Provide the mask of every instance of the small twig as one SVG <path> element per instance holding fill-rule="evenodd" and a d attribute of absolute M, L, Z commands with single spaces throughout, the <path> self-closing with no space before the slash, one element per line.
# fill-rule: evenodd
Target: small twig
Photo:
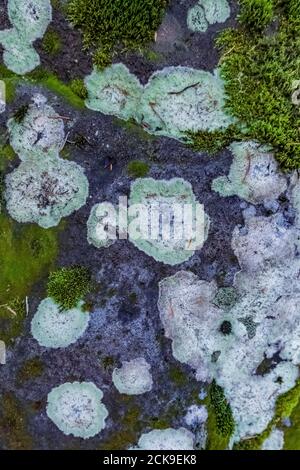
<path fill-rule="evenodd" d="M 197 87 L 200 83 L 201 82 L 197 82 L 197 83 L 187 86 L 182 90 L 177 92 L 173 91 L 174 92 L 168 92 L 169 95 L 178 95 L 183 93 L 189 89 Z"/>
<path fill-rule="evenodd" d="M 27 295 L 25 299 L 26 311 L 26 316 L 28 316 L 29 312 L 29 306 L 28 297 Z"/>
<path fill-rule="evenodd" d="M 17 317 L 17 313 L 10 307 L 8 306 L 10 305 L 4 304 L 0 306 L 0 308 L 5 308 L 16 317 Z"/>
<path fill-rule="evenodd" d="M 50 118 L 48 119 L 61 120 L 59 119 L 63 120 L 72 121 L 72 118 L 64 116 L 47 116 Z"/>

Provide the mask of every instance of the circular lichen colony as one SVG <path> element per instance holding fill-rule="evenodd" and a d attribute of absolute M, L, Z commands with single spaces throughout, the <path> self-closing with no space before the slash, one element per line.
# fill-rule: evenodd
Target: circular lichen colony
<path fill-rule="evenodd" d="M 34 99 L 34 103 L 30 105 L 24 117 L 20 122 L 15 118 L 10 119 L 7 124 L 8 129 L 10 136 L 10 142 L 12 147 L 22 160 L 35 157 L 43 159 L 49 156 L 58 157 L 64 145 L 65 141 L 64 122 L 52 107 L 46 104 L 46 99 L 42 96 L 36 95 Z"/>
<path fill-rule="evenodd" d="M 142 435 L 139 440 L 137 449 L 142 450 L 194 450 L 194 434 L 186 429 L 182 427 L 178 429 L 169 428 L 164 430 L 153 430 L 149 432 Z"/>
<path fill-rule="evenodd" d="M 121 63 L 110 66 L 101 71 L 96 69 L 84 80 L 89 93 L 89 97 L 86 101 L 86 106 L 90 109 L 101 112 L 105 114 L 109 114 L 117 116 L 125 120 L 135 118 L 143 90 L 142 86 L 137 78 L 129 72 L 128 68 Z"/>
<path fill-rule="evenodd" d="M 58 304 L 50 298 L 45 298 L 40 304 L 37 311 L 32 320 L 31 325 L 31 333 L 41 346 L 49 348 L 65 348 L 74 343 L 83 335 L 87 328 L 89 323 L 89 314 L 81 310 L 81 304 L 79 303 L 78 307 L 68 310 L 62 310 Z"/>
<path fill-rule="evenodd" d="M 40 64 L 40 59 L 32 44 L 36 39 L 42 38 L 49 24 L 52 20 L 52 9 L 50 0 L 8 0 L 8 15 L 13 28 L 8 30 L 0 31 L 0 42 L 4 49 L 4 55 L 3 59 L 6 66 L 15 73 L 22 75 L 33 70 Z"/>
<path fill-rule="evenodd" d="M 183 263 L 192 257 L 196 251 L 202 248 L 208 236 L 210 222 L 208 216 L 204 213 L 203 206 L 197 202 L 191 184 L 180 178 L 176 178 L 169 180 L 155 180 L 151 178 L 138 179 L 132 184 L 129 205 L 129 239 L 136 247 L 155 259 L 166 264 L 175 265 Z M 186 210 L 190 210 L 191 219 L 193 223 L 189 226 L 184 224 L 185 219 L 184 214 Z"/>
<path fill-rule="evenodd" d="M 131 361 L 125 361 L 120 369 L 114 369 L 112 379 L 115 386 L 120 393 L 130 395 L 139 395 L 151 391 L 153 384 L 152 376 L 150 370 L 151 368 L 144 358 L 138 358 Z"/>
<path fill-rule="evenodd" d="M 36 223 L 44 228 L 48 228 L 57 226 L 62 218 L 68 216 L 83 206 L 87 200 L 89 186 L 88 181 L 81 167 L 75 163 L 59 159 L 60 158 L 52 159 L 47 158 L 43 159 L 29 159 L 22 162 L 19 167 L 6 177 L 6 187 L 5 196 L 7 204 L 7 209 L 12 218 L 21 223 Z"/>
<path fill-rule="evenodd" d="M 234 160 L 231 166 L 229 175 L 220 177 L 213 181 L 212 189 L 217 192 L 222 196 L 231 196 L 236 195 L 249 202 L 255 204 L 263 204 L 267 205 L 275 201 L 287 188 L 287 182 L 285 177 L 278 172 L 278 165 L 270 149 L 255 142 L 249 142 L 240 143 L 236 142 L 229 147 L 234 156 Z"/>
<path fill-rule="evenodd" d="M 194 32 L 204 32 L 208 29 L 209 25 L 217 23 L 224 23 L 230 16 L 230 7 L 227 0 L 199 0 L 197 4 L 193 7 L 189 9 L 187 19 L 187 24 L 189 29 Z"/>
<path fill-rule="evenodd" d="M 213 131 L 226 128 L 233 123 L 233 119 L 225 113 L 224 108 L 225 100 L 224 85 L 217 70 L 213 73 L 184 67 L 169 67 L 153 74 L 145 88 L 142 98 L 141 112 L 143 116 L 143 126 L 150 132 L 179 139 L 186 139 L 187 132 L 208 131 Z"/>
<path fill-rule="evenodd" d="M 58 157 L 64 145 L 65 141 L 64 122 L 52 107 L 46 104 L 46 98 L 40 95 L 35 95 L 34 102 L 30 105 L 21 122 L 15 118 L 10 119 L 7 124 L 10 137 L 10 142 L 12 147 L 19 156 L 21 160 L 34 157 L 41 158 L 48 156 Z"/>
<path fill-rule="evenodd" d="M 87 382 L 80 383 L 75 381 L 74 383 L 66 383 L 55 388 L 48 394 L 47 415 L 64 434 L 87 439 L 96 435 L 105 428 L 105 421 L 108 415 L 107 409 L 101 401 L 103 397 L 102 391 L 96 387 L 93 383 Z"/>

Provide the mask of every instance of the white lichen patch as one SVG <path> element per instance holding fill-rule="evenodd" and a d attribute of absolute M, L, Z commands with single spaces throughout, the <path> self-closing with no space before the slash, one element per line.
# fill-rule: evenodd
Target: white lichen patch
<path fill-rule="evenodd" d="M 37 39 L 42 38 L 49 24 L 52 20 L 52 9 L 50 0 L 8 0 L 8 15 L 13 28 L 6 30 L 0 31 L 0 42 L 4 49 L 4 54 L 3 59 L 7 68 L 18 74 L 22 75 L 33 70 L 40 64 L 40 59 L 32 44 Z"/>
<path fill-rule="evenodd" d="M 0 365 L 5 365 L 6 363 L 6 345 L 4 341 L 0 340 Z"/>
<path fill-rule="evenodd" d="M 35 157 L 43 159 L 48 156 L 57 158 L 64 145 L 65 139 L 64 122 L 51 106 L 46 103 L 46 99 L 38 95 L 35 97 L 34 101 L 29 107 L 23 121 L 19 123 L 15 118 L 11 118 L 7 124 L 10 137 L 10 141 L 11 145 L 21 160 Z"/>
<path fill-rule="evenodd" d="M 300 316 L 299 312 L 300 290 L 298 277 L 300 266 L 300 261 L 297 255 L 299 244 L 299 233 L 297 228 L 288 224 L 282 216 L 252 217 L 247 220 L 244 228 L 235 228 L 232 245 L 242 269 L 235 278 L 234 285 L 237 295 L 235 303 L 229 308 L 222 308 L 215 303 L 217 288 L 216 284 L 201 280 L 190 272 L 181 272 L 160 282 L 159 310 L 166 336 L 172 339 L 173 356 L 180 361 L 188 364 L 196 370 L 198 380 L 210 382 L 213 378 L 222 387 L 231 406 L 236 425 L 235 441 L 261 433 L 272 419 L 277 397 L 293 387 L 298 376 L 298 367 L 300 363 L 299 343 L 300 337 Z"/>
<path fill-rule="evenodd" d="M 126 120 L 135 118 L 139 105 L 143 88 L 139 81 L 134 75 L 130 73 L 127 67 L 121 63 L 110 66 L 102 71 L 95 69 L 90 76 L 85 79 L 85 83 L 89 92 L 89 96 L 86 102 L 87 107 L 92 110 L 99 111 L 105 114 L 114 115 Z"/>
<path fill-rule="evenodd" d="M 106 248 L 112 245 L 116 241 L 117 231 L 117 221 L 116 219 L 117 213 L 113 205 L 109 203 L 104 202 L 96 205 L 92 208 L 87 224 L 87 239 L 89 244 L 93 245 L 97 248 Z"/>
<path fill-rule="evenodd" d="M 62 310 L 58 304 L 51 298 L 45 298 L 40 304 L 31 322 L 31 333 L 41 346 L 49 348 L 65 348 L 74 343 L 83 335 L 87 328 L 89 323 L 89 317 L 88 313 L 83 311 L 80 304 L 75 308 L 68 310 Z"/>
<path fill-rule="evenodd" d="M 132 395 L 138 395 L 143 394 L 152 390 L 153 382 L 151 372 L 151 367 L 144 358 L 138 358 L 130 361 L 126 361 L 122 363 L 122 367 L 118 369 L 114 369 L 112 377 L 113 382 L 118 391 L 123 394 Z"/>
<path fill-rule="evenodd" d="M 22 162 L 19 167 L 6 177 L 6 186 L 5 197 L 7 205 L 7 209 L 12 218 L 21 223 L 36 223 L 44 228 L 50 228 L 58 225 L 61 219 L 70 215 L 84 205 L 88 196 L 89 184 L 82 168 L 74 162 L 66 161 L 67 160 L 44 158 L 46 159 L 28 159 Z"/>
<path fill-rule="evenodd" d="M 284 433 L 283 431 L 278 429 L 274 429 L 271 433 L 269 437 L 267 438 L 263 444 L 262 449 L 263 450 L 275 451 L 276 450 L 282 450 L 284 445 Z"/>
<path fill-rule="evenodd" d="M 236 195 L 249 202 L 255 204 L 267 204 L 277 200 L 277 199 L 287 188 L 287 182 L 285 177 L 278 172 L 278 165 L 271 151 L 267 147 L 262 146 L 255 142 L 250 141 L 242 143 L 235 142 L 230 147 L 231 152 L 233 153 L 234 159 L 230 169 L 229 175 L 220 177 L 213 181 L 212 189 L 224 197 Z"/>
<path fill-rule="evenodd" d="M 176 178 L 169 180 L 155 180 L 151 178 L 138 179 L 132 183 L 129 203 L 129 239 L 136 247 L 155 259 L 166 264 L 175 265 L 182 263 L 192 257 L 196 251 L 202 248 L 208 236 L 210 222 L 208 216 L 204 213 L 203 206 L 197 202 L 191 184 L 180 178 Z M 189 226 L 184 224 L 185 220 L 182 214 L 188 206 L 192 210 L 191 219 L 193 223 Z M 137 211 L 130 212 L 135 207 Z"/>
<path fill-rule="evenodd" d="M 168 67 L 153 74 L 145 88 L 142 98 L 141 112 L 143 116 L 142 124 L 147 131 L 159 135 L 163 135 L 179 139 L 185 139 L 187 132 L 208 131 L 214 131 L 218 129 L 226 129 L 234 120 L 224 112 L 225 99 L 224 84 L 217 70 L 213 73 L 179 66 L 180 67 Z"/>
<path fill-rule="evenodd" d="M 201 406 L 193 405 L 188 408 L 187 413 L 184 419 L 185 419 L 185 423 L 190 427 L 198 427 L 198 426 L 203 424 L 207 422 L 208 416 L 208 412 L 206 406 L 202 405 Z"/>
<path fill-rule="evenodd" d="M 74 383 L 66 383 L 55 388 L 48 394 L 47 415 L 64 434 L 87 439 L 96 435 L 105 428 L 105 421 L 108 415 L 107 409 L 101 401 L 103 397 L 102 391 L 96 387 L 93 383 L 87 382 L 80 383 L 75 381 Z"/>
<path fill-rule="evenodd" d="M 115 115 L 126 120 L 133 118 L 136 122 L 141 124 L 147 132 L 157 135 L 162 135 L 184 140 L 188 138 L 186 133 L 204 130 L 213 131 L 217 129 L 223 129 L 231 125 L 234 119 L 224 112 L 225 97 L 224 84 L 217 71 L 213 73 L 186 67 L 168 67 L 153 74 L 147 85 L 143 87 L 136 77 L 130 73 L 123 64 L 116 64 L 102 71 L 95 71 L 85 80 L 89 96 L 85 103 L 88 108 L 107 114 Z"/>
<path fill-rule="evenodd" d="M 142 435 L 139 440 L 137 449 L 142 450 L 194 450 L 194 437 L 193 433 L 182 427 L 178 429 L 169 428 L 164 430 L 153 430 L 149 432 Z"/>
<path fill-rule="evenodd" d="M 194 32 L 204 32 L 208 29 L 209 25 L 212 25 L 216 23 L 223 23 L 229 19 L 230 15 L 230 8 L 229 4 L 227 0 L 199 0 L 197 4 L 189 9 L 187 19 L 187 24 L 189 29 Z"/>

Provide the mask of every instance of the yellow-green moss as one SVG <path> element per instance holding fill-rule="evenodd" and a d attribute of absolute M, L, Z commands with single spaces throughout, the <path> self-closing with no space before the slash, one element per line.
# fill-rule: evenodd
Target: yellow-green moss
<path fill-rule="evenodd" d="M 0 403 L 0 439 L 6 448 L 12 450 L 30 450 L 33 446 L 32 439 L 27 429 L 26 416 L 23 408 L 14 395 L 10 393 L 2 395 Z"/>

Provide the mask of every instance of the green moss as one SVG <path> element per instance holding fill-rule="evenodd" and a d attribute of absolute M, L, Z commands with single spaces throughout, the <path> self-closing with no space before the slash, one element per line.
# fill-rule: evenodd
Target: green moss
<path fill-rule="evenodd" d="M 13 117 L 15 121 L 19 124 L 21 124 L 24 120 L 27 113 L 29 109 L 29 105 L 27 104 L 25 105 L 23 105 L 19 108 L 17 110 L 14 114 Z"/>
<path fill-rule="evenodd" d="M 19 381 L 23 383 L 32 379 L 38 378 L 39 377 L 43 374 L 44 370 L 44 364 L 39 357 L 36 357 L 25 361 L 22 365 L 18 373 L 17 377 Z"/>
<path fill-rule="evenodd" d="M 254 32 L 249 30 L 248 26 L 240 24 L 237 30 L 228 29 L 218 37 L 217 44 L 222 51 L 221 64 L 221 74 L 225 81 L 225 90 L 227 94 L 226 107 L 231 114 L 239 120 L 240 128 L 246 130 L 245 135 L 239 137 L 249 140 L 255 140 L 263 144 L 269 144 L 274 148 L 276 156 L 282 167 L 286 169 L 298 168 L 300 164 L 300 120 L 299 107 L 292 103 L 293 84 L 294 80 L 299 80 L 300 72 L 299 58 L 300 54 L 300 17 L 295 2 L 285 2 L 285 9 L 278 8 L 275 12 L 278 19 L 278 23 L 272 34 Z M 243 2 L 260 10 L 259 3 L 265 12 L 261 18 L 270 18 L 271 13 L 265 14 L 270 9 L 269 2 Z M 292 18 L 288 15 L 289 7 L 293 10 L 294 14 Z"/>
<path fill-rule="evenodd" d="M 208 415 L 207 429 L 208 433 L 207 448 L 209 450 L 222 450 L 228 448 L 229 441 L 234 431 L 235 425 L 231 409 L 229 404 L 226 399 L 223 389 L 213 381 L 210 387 L 209 393 L 205 401 L 208 411 Z"/>
<path fill-rule="evenodd" d="M 51 29 L 46 32 L 46 33 L 43 38 L 42 45 L 43 48 L 46 53 L 50 55 L 54 56 L 60 53 L 62 49 L 62 43 L 61 38 L 58 32 L 52 29 Z"/>
<path fill-rule="evenodd" d="M 239 17 L 239 21 L 243 24 L 248 28 L 255 31 L 259 30 L 260 31 L 265 29 L 268 24 L 272 21 L 274 14 L 274 4 L 273 0 L 240 0 L 241 8 Z"/>
<path fill-rule="evenodd" d="M 116 361 L 114 357 L 109 356 L 105 356 L 102 360 L 102 365 L 105 370 L 109 370 L 113 368 L 116 364 Z"/>
<path fill-rule="evenodd" d="M 141 3 L 140 0 L 115 0 L 112 2 L 109 0 L 69 0 L 67 7 L 67 12 L 70 22 L 76 27 L 81 29 L 83 33 L 83 39 L 85 48 L 95 48 L 94 61 L 97 66 L 101 68 L 105 67 L 111 63 L 114 53 L 119 49 L 141 49 L 149 42 L 154 39 L 154 35 L 162 19 L 163 14 L 167 4 L 167 0 L 145 0 Z"/>
<path fill-rule="evenodd" d="M 247 138 L 247 134 L 240 129 L 237 125 L 230 125 L 227 129 L 214 131 L 214 132 L 205 131 L 201 131 L 194 133 L 188 133 L 191 140 L 191 142 L 189 145 L 193 150 L 201 152 L 206 152 L 210 154 L 214 154 L 220 151 L 224 148 L 230 145 L 233 141 L 237 141 L 242 140 Z"/>
<path fill-rule="evenodd" d="M 148 164 L 144 162 L 140 161 L 133 161 L 129 163 L 127 167 L 127 171 L 130 177 L 135 178 L 142 178 L 147 176 L 150 170 L 150 168 Z"/>
<path fill-rule="evenodd" d="M 26 415 L 23 407 L 17 400 L 14 395 L 10 393 L 6 393 L 1 396 L 0 407 L 0 440 L 5 446 L 7 448 L 11 450 L 31 450 L 33 445 L 32 439 L 27 430 Z"/>
<path fill-rule="evenodd" d="M 273 428 L 279 426 L 284 418 L 291 417 L 295 419 L 295 428 L 290 428 L 285 431 L 285 434 L 287 434 L 288 438 L 285 437 L 285 447 L 294 450 L 298 449 L 296 441 L 296 436 L 299 436 L 299 430 L 298 426 L 300 419 L 299 411 L 300 412 L 299 402 L 300 400 L 300 378 L 294 387 L 283 395 L 279 396 L 276 402 L 276 407 L 274 417 L 265 430 L 260 434 L 250 439 L 246 439 L 235 444 L 234 446 L 234 450 L 257 450 L 261 449 L 263 443 L 269 436 Z M 291 447 L 295 445 L 297 447 Z"/>
<path fill-rule="evenodd" d="M 59 229 L 46 231 L 35 225 L 20 225 L 15 222 L 4 214 L 0 214 L 0 257 L 1 261 L 0 280 L 0 322 L 1 338 L 7 342 L 20 335 L 25 314 L 25 297 L 29 295 L 32 287 L 41 277 L 47 273 L 49 268 L 54 264 L 57 253 L 57 235 Z"/>
<path fill-rule="evenodd" d="M 73 266 L 75 267 L 61 268 L 60 270 L 50 273 L 47 288 L 48 297 L 50 297 L 65 310 L 71 309 L 77 306 L 79 301 L 83 300 L 87 294 L 91 291 L 92 287 L 91 279 L 89 270 L 86 268 L 78 266 Z"/>
<path fill-rule="evenodd" d="M 70 83 L 70 87 L 71 89 L 75 94 L 76 95 L 83 100 L 87 99 L 88 95 L 88 92 L 83 79 L 73 79 Z"/>

